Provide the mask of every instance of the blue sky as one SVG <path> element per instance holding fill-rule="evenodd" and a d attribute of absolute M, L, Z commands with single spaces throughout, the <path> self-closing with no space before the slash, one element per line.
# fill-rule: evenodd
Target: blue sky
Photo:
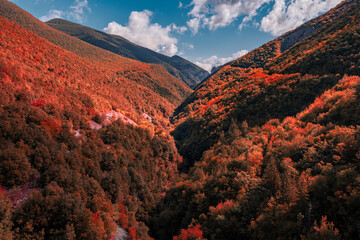
<path fill-rule="evenodd" d="M 108 33 L 120 35 L 140 45 L 170 56 L 176 54 L 181 56 L 209 70 L 214 66 L 223 64 L 246 53 L 273 39 L 277 36 L 300 25 L 304 22 L 315 17 L 337 5 L 342 0 L 184 0 L 180 1 L 118 0 L 11 0 L 19 6 L 41 20 L 46 21 L 55 17 L 59 17 L 91 27 Z"/>

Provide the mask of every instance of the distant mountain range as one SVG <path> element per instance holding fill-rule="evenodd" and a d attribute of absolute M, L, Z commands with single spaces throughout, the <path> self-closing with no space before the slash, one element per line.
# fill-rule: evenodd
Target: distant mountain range
<path fill-rule="evenodd" d="M 193 88 L 197 86 L 201 81 L 207 77 L 209 73 L 203 69 L 183 58 L 176 55 L 172 57 L 169 57 L 133 43 L 122 37 L 105 33 L 97 30 L 61 19 L 54 19 L 45 23 L 53 28 L 82 40 L 96 46 L 120 55 L 129 58 L 148 63 L 153 63 L 162 65 L 169 73 L 185 82 L 189 86 Z"/>

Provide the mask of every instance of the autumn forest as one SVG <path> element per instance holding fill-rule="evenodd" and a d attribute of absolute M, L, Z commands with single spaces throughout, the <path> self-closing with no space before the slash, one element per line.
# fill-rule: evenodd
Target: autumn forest
<path fill-rule="evenodd" d="M 75 31 L 70 37 L 66 32 L 77 28 L 59 31 L 53 26 L 40 21 L 11 2 L 0 0 L 0 239 L 92 239 L 96 240 L 143 239 L 175 240 L 290 239 L 360 239 L 360 4 L 358 0 L 346 0 L 328 12 L 269 42 L 242 57 L 223 66 L 208 76 L 205 71 L 184 60 L 166 58 L 146 50 L 149 61 L 126 56 L 102 47 L 107 44 L 103 35 L 96 40 L 98 44 L 81 40 Z M 112 38 L 112 45 L 121 40 Z M 85 34 L 95 34 L 88 29 Z"/>

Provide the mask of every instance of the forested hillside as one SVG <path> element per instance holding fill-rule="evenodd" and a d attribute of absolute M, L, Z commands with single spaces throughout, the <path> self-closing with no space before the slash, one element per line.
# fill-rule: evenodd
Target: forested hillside
<path fill-rule="evenodd" d="M 344 1 L 337 6 L 326 13 L 318 17 L 307 22 L 293 30 L 288 32 L 281 36 L 255 49 L 248 54 L 242 57 L 231 62 L 225 64 L 224 66 L 229 65 L 236 67 L 246 68 L 249 67 L 263 68 L 268 62 L 277 57 L 290 48 L 303 40 L 307 38 L 326 25 L 332 22 L 336 17 L 340 15 L 345 11 L 358 2 L 355 1 Z M 218 67 L 214 69 L 213 68 L 213 72 L 221 69 Z"/>
<path fill-rule="evenodd" d="M 170 74 L 161 66 L 157 64 L 148 64 L 123 57 L 70 36 L 54 29 L 50 27 L 46 24 L 35 18 L 14 4 L 5 0 L 0 0 L 0 15 L 16 23 L 39 36 L 62 48 L 74 53 L 79 56 L 84 58 L 94 64 L 105 68 L 138 84 L 143 85 L 162 97 L 166 99 L 173 105 L 178 105 L 187 95 L 191 93 L 191 89 L 184 83 Z M 140 108 L 144 104 L 139 104 Z"/>
<path fill-rule="evenodd" d="M 0 198 L 1 204 L 0 231 L 1 239 L 109 239 L 124 228 L 132 239 L 148 239 L 148 229 L 143 222 L 151 208 L 160 200 L 163 194 L 177 178 L 177 163 L 180 159 L 172 139 L 167 133 L 168 118 L 177 102 L 181 101 L 181 96 L 173 95 L 173 89 L 162 87 L 163 91 L 158 94 L 143 84 L 154 82 L 150 65 L 136 62 L 131 71 L 125 68 L 125 74 L 108 70 L 57 46 L 0 16 L 1 30 L 0 35 L 0 177 Z M 164 71 L 165 78 L 172 77 Z"/>
<path fill-rule="evenodd" d="M 145 63 L 123 57 L 92 45 L 51 28 L 8 1 L 0 0 L 0 147 L 0 239 L 165 239 L 184 240 L 217 239 L 358 239 L 360 235 L 360 91 L 359 53 L 360 35 L 360 3 L 356 0 L 346 0 L 332 10 L 220 69 L 194 91 L 159 65 Z"/>
<path fill-rule="evenodd" d="M 209 74 L 205 70 L 179 56 L 175 56 L 169 57 L 140 46 L 135 44 L 120 36 L 108 34 L 77 24 L 61 19 L 54 19 L 47 22 L 48 25 L 71 36 L 73 36 L 91 44 L 125 57 L 148 63 L 153 63 L 162 65 L 169 73 L 185 82 L 189 87 L 195 87 Z"/>
<path fill-rule="evenodd" d="M 266 48 L 257 49 L 218 71 L 205 82 L 176 109 L 172 120 L 175 125 L 173 133 L 180 154 L 184 157 L 179 170 L 187 173 L 183 181 L 168 191 L 164 199 L 151 214 L 149 221 L 152 235 L 157 239 L 167 239 L 175 235 L 180 239 L 202 238 L 211 239 L 358 239 L 360 234 L 359 225 L 360 213 L 356 207 L 360 202 L 360 161 L 359 109 L 360 105 L 359 48 L 360 4 L 356 1 L 345 1 L 336 8 L 318 19 L 327 19 L 310 36 L 284 51 Z"/>
<path fill-rule="evenodd" d="M 321 94 L 333 86 L 346 74 L 358 75 L 357 64 L 360 56 L 357 50 L 360 39 L 358 34 L 359 28 L 359 7 L 356 1 L 344 1 L 336 9 L 349 5 L 354 6 L 341 14 L 336 16 L 310 37 L 305 39 L 266 64 L 261 64 L 262 68 L 250 67 L 241 67 L 236 65 L 226 66 L 220 70 L 204 83 L 176 109 L 173 119 L 177 126 L 174 132 L 180 151 L 188 160 L 190 166 L 201 157 L 203 151 L 218 141 L 221 131 L 227 131 L 233 118 L 240 122 L 245 121 L 251 126 L 259 126 L 271 119 L 283 119 L 289 116 L 294 116 L 303 110 Z M 258 54 L 258 50 L 256 49 L 238 60 L 239 61 Z M 191 157 L 187 157 L 189 153 Z"/>

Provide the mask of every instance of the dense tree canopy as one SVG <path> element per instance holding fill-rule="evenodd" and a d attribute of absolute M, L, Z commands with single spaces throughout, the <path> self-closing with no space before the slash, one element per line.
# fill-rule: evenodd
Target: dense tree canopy
<path fill-rule="evenodd" d="M 168 74 L 159 67 L 138 62 L 122 62 L 115 56 L 79 43 L 79 49 L 88 50 L 81 57 L 53 45 L 37 35 L 2 17 L 0 37 L 0 236 L 4 239 L 115 239 L 119 235 L 131 239 L 238 239 L 358 239 L 360 235 L 360 118 L 359 35 L 359 3 L 348 0 L 328 14 L 310 23 L 318 29 L 313 34 L 284 50 L 280 44 L 288 35 L 268 44 L 220 70 L 212 76 L 178 107 L 170 121 L 174 108 L 189 91 L 170 77 L 171 82 L 166 82 Z M 56 36 L 66 36 L 49 30 L 49 40 Z M 105 56 L 109 56 L 110 67 L 103 67 Z M 45 28 L 37 30 L 39 35 L 46 33 Z"/>

